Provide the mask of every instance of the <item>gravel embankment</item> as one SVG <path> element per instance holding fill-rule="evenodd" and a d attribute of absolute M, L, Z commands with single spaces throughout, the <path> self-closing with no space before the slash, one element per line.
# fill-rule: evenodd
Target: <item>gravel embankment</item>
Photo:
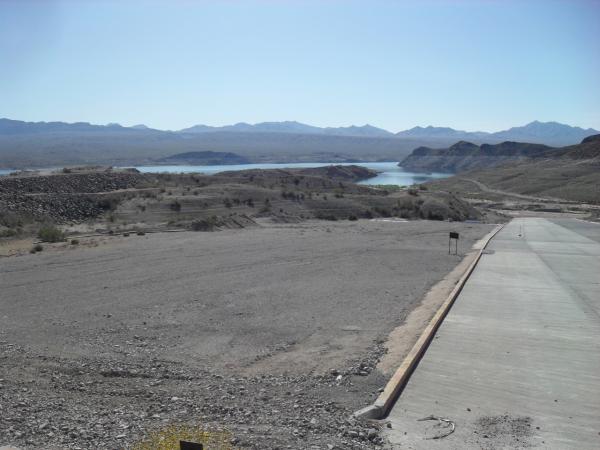
<path fill-rule="evenodd" d="M 385 350 L 384 339 L 418 303 L 428 288 L 452 269 L 461 258 L 447 254 L 448 231 L 460 231 L 462 253 L 492 228 L 488 225 L 420 221 L 403 223 L 363 221 L 353 222 L 314 222 L 211 233 L 173 233 L 111 238 L 97 247 L 49 246 L 40 254 L 0 259 L 0 445 L 13 444 L 25 448 L 121 448 L 139 439 L 143 433 L 175 420 L 207 423 L 226 427 L 233 433 L 235 446 L 255 448 L 376 448 L 382 444 L 374 425 L 352 423 L 347 417 L 355 410 L 371 402 L 388 380 L 374 367 Z"/>

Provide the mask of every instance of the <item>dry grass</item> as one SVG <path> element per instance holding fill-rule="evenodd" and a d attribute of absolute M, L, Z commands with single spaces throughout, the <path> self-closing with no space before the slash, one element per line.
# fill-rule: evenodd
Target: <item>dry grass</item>
<path fill-rule="evenodd" d="M 216 429 L 210 429 L 202 425 L 178 424 L 174 424 L 152 432 L 142 441 L 133 446 L 131 450 L 180 450 L 179 441 L 185 441 L 199 443 L 203 444 L 205 450 L 233 450 L 236 448 L 231 445 L 232 434 L 228 431 Z"/>

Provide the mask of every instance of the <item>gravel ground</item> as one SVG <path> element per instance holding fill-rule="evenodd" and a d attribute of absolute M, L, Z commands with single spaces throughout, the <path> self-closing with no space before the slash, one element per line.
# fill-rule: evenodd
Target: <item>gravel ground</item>
<path fill-rule="evenodd" d="M 196 422 L 229 428 L 235 447 L 266 448 L 375 448 L 383 446 L 375 424 L 358 424 L 347 418 L 355 410 L 371 402 L 387 380 L 375 367 L 385 349 L 385 338 L 419 302 L 427 290 L 462 259 L 446 253 L 448 231 L 461 232 L 460 251 L 465 252 L 493 227 L 488 225 L 419 221 L 403 223 L 361 220 L 356 222 L 308 222 L 291 225 L 273 225 L 211 233 L 164 233 L 106 239 L 92 247 L 84 239 L 79 246 L 54 245 L 37 254 L 0 259 L 0 445 L 13 444 L 25 448 L 123 448 L 142 437 L 145 432 L 175 421 Z"/>

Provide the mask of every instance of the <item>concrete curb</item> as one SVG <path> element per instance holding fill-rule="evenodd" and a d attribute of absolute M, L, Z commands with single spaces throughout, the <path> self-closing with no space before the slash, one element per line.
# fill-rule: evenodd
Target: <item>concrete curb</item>
<path fill-rule="evenodd" d="M 355 412 L 352 416 L 362 419 L 381 419 L 388 415 L 395 402 L 408 382 L 413 371 L 414 371 L 436 333 L 462 289 L 468 279 L 475 268 L 489 242 L 505 225 L 501 223 L 482 240 L 482 245 L 477 254 L 450 294 L 435 314 L 417 341 L 387 384 L 383 391 L 373 404 Z"/>

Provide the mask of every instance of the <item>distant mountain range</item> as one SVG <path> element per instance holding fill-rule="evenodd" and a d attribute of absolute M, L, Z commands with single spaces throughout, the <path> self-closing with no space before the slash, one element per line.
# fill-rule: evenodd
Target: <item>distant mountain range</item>
<path fill-rule="evenodd" d="M 493 133 L 483 132 L 470 132 L 444 127 L 417 127 L 394 134 L 386 130 L 369 125 L 341 127 L 317 127 L 293 121 L 259 123 L 255 124 L 241 123 L 219 127 L 199 125 L 176 131 L 156 130 L 140 124 L 127 128 L 118 124 L 97 125 L 84 122 L 73 123 L 57 122 L 27 122 L 0 118 L 0 168 L 33 167 L 73 164 L 104 164 L 123 165 L 156 163 L 167 157 L 178 153 L 212 151 L 217 152 L 232 152 L 252 162 L 379 161 L 399 161 L 420 145 L 441 149 L 462 140 L 480 144 L 495 144 L 505 141 L 537 143 L 552 146 L 563 146 L 578 143 L 585 137 L 600 133 L 593 129 L 584 129 L 554 122 L 532 122 L 524 126 Z"/>
<path fill-rule="evenodd" d="M 392 137 L 393 133 L 370 125 L 342 127 L 329 127 L 323 128 L 309 125 L 294 121 L 285 121 L 283 122 L 266 122 L 254 124 L 240 123 L 219 127 L 214 127 L 203 125 L 197 125 L 180 130 L 181 133 L 201 133 L 221 131 L 234 132 L 260 132 L 306 134 L 320 134 L 346 136 Z"/>
<path fill-rule="evenodd" d="M 126 132 L 132 130 L 154 132 L 163 132 L 189 134 L 223 132 L 254 133 L 281 133 L 326 135 L 364 137 L 395 137 L 416 139 L 460 141 L 465 140 L 477 142 L 482 141 L 498 142 L 509 141 L 540 143 L 555 146 L 567 145 L 577 143 L 588 136 L 600 133 L 600 131 L 591 128 L 585 129 L 556 122 L 544 122 L 534 121 L 526 125 L 497 132 L 469 131 L 457 130 L 449 127 L 419 126 L 395 133 L 369 125 L 341 127 L 318 127 L 294 121 L 266 122 L 251 124 L 242 122 L 218 127 L 199 124 L 176 131 L 166 131 L 153 129 L 141 124 L 130 127 L 124 127 L 115 122 L 105 125 L 96 125 L 85 122 L 72 123 L 58 122 L 26 122 L 0 118 L 0 134 L 13 134 L 46 132 L 89 131 L 121 131 Z"/>
<path fill-rule="evenodd" d="M 579 127 L 575 127 L 555 122 L 544 122 L 534 121 L 526 125 L 492 133 L 479 131 L 474 132 L 470 132 L 444 127 L 416 127 L 409 130 L 399 132 L 395 136 L 417 138 L 438 138 L 482 142 L 493 142 L 510 141 L 538 143 L 554 146 L 572 145 L 579 142 L 587 136 L 598 134 L 600 132 L 592 128 L 584 129 Z"/>
<path fill-rule="evenodd" d="M 570 126 L 556 122 L 543 122 L 535 121 L 526 125 L 492 133 L 480 131 L 470 132 L 447 127 L 419 126 L 393 134 L 386 130 L 369 125 L 342 127 L 328 127 L 324 128 L 308 125 L 293 121 L 284 122 L 264 122 L 253 125 L 245 123 L 241 123 L 219 127 L 212 127 L 204 125 L 198 125 L 180 130 L 183 133 L 201 133 L 221 131 L 238 132 L 270 132 L 304 134 L 323 134 L 347 136 L 396 137 L 417 139 L 464 140 L 500 142 L 505 140 L 524 142 L 543 143 L 556 146 L 573 144 L 579 142 L 585 137 L 600 133 L 596 130 Z"/>
<path fill-rule="evenodd" d="M 200 152 L 188 152 L 176 154 L 171 156 L 159 159 L 157 162 L 162 164 L 183 165 L 220 165 L 243 164 L 247 164 L 251 162 L 246 158 L 230 152 L 222 152 L 202 151 Z"/>

